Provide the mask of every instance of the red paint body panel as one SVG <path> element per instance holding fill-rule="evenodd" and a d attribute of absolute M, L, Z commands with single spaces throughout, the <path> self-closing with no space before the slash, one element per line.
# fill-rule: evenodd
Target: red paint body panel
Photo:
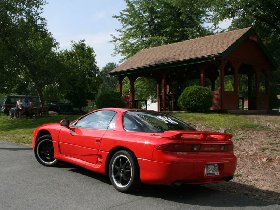
<path fill-rule="evenodd" d="M 144 159 L 139 162 L 140 168 L 144 171 L 141 174 L 141 179 L 144 183 L 155 184 L 164 184 L 169 185 L 177 181 L 181 181 L 185 183 L 193 183 L 200 184 L 207 183 L 216 182 L 219 177 L 221 182 L 223 177 L 228 177 L 233 176 L 236 168 L 236 157 L 232 154 L 233 155 L 219 154 L 214 155 L 204 154 L 191 154 L 183 155 L 185 158 L 181 158 L 179 154 L 176 159 L 172 158 L 173 154 L 167 154 L 167 156 L 171 156 L 169 161 L 163 162 L 147 160 Z M 219 163 L 220 174 L 219 176 L 205 177 L 204 174 L 204 165 L 211 163 Z"/>
<path fill-rule="evenodd" d="M 73 128 L 71 129 L 65 128 L 60 129 L 59 142 L 60 153 L 65 155 L 79 159 L 93 164 L 97 163 L 97 157 L 100 145 L 101 140 L 103 136 L 106 131 L 104 130 L 97 130 L 78 128 Z"/>
<path fill-rule="evenodd" d="M 53 141 L 55 156 L 56 159 L 75 164 L 99 173 L 106 174 L 106 165 L 109 161 L 108 159 L 110 152 L 117 148 L 121 148 L 132 151 L 138 161 L 140 172 L 140 178 L 143 183 L 152 184 L 162 184 L 169 185 L 178 181 L 188 183 L 199 183 L 199 184 L 223 181 L 224 178 L 233 176 L 236 168 L 237 161 L 233 152 L 168 152 L 157 149 L 159 145 L 172 143 L 198 145 L 207 145 L 211 144 L 220 145 L 233 145 L 230 139 L 231 135 L 214 132 L 198 131 L 169 131 L 162 133 L 129 132 L 123 129 L 123 114 L 128 110 L 113 108 L 106 108 L 105 110 L 114 110 L 117 114 L 115 130 L 97 130 L 73 127 L 68 128 L 64 127 L 59 124 L 48 124 L 40 126 L 34 131 L 32 144 L 34 149 L 36 140 L 40 137 L 42 133 L 49 132 Z M 204 172 L 205 164 L 217 163 L 219 166 L 219 175 L 213 176 L 204 176 Z M 196 138 L 201 135 L 204 138 Z M 179 135 L 181 139 L 176 139 Z"/>

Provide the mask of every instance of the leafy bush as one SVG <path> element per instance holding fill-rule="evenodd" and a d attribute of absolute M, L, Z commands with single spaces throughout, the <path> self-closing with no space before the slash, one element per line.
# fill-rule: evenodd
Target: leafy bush
<path fill-rule="evenodd" d="M 97 108 L 112 107 L 124 107 L 125 105 L 125 104 L 122 98 L 119 93 L 118 93 L 114 91 L 105 91 L 107 92 L 102 92 L 97 96 L 96 101 L 96 106 Z"/>
<path fill-rule="evenodd" d="M 183 110 L 188 110 L 194 112 L 207 112 L 211 106 L 212 104 L 212 97 L 211 92 L 208 88 L 200 86 L 188 86 L 190 87 L 186 87 L 180 96 L 178 100 L 178 106 Z"/>

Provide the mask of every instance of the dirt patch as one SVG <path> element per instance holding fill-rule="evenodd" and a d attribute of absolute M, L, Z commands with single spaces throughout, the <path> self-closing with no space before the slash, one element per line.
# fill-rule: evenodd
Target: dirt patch
<path fill-rule="evenodd" d="M 272 201 L 280 204 L 280 116 L 245 116 L 261 126 L 262 126 L 262 129 L 237 129 L 231 132 L 234 136 L 233 140 L 235 148 L 234 150 L 238 160 L 237 168 L 233 182 L 222 184 L 215 187 L 220 188 L 220 189 L 244 194 L 268 201 Z M 206 128 L 201 125 L 198 125 L 198 128 Z M 212 129 L 208 125 L 207 129 Z M 251 185 L 251 188 L 247 187 Z"/>
<path fill-rule="evenodd" d="M 238 162 L 235 180 L 238 182 L 249 184 L 261 189 L 274 191 L 280 193 L 280 155 L 279 157 L 280 149 L 280 131 L 270 131 L 270 133 L 263 131 L 257 131 L 253 132 L 247 131 L 239 131 L 236 135 L 240 140 L 235 142 L 235 152 L 238 158 Z"/>

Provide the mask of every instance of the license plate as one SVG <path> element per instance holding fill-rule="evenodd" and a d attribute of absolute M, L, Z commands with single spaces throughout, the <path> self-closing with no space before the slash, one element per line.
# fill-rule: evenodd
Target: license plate
<path fill-rule="evenodd" d="M 204 173 L 205 171 L 205 176 L 215 176 L 219 175 L 219 169 L 218 164 L 207 164 L 206 166 L 205 164 L 205 169 Z"/>

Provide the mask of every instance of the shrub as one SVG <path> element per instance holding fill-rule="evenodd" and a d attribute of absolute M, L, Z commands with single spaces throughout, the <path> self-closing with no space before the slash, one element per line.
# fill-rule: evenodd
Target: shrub
<path fill-rule="evenodd" d="M 125 104 L 122 98 L 119 93 L 118 93 L 114 91 L 109 91 L 105 92 L 101 92 L 97 97 L 96 100 L 96 106 L 97 108 L 114 107 L 124 107 L 125 105 Z"/>
<path fill-rule="evenodd" d="M 186 87 L 180 96 L 178 100 L 178 106 L 183 110 L 188 110 L 194 112 L 208 112 L 212 104 L 212 97 L 211 92 L 208 88 L 200 86 L 188 86 L 190 87 Z"/>

